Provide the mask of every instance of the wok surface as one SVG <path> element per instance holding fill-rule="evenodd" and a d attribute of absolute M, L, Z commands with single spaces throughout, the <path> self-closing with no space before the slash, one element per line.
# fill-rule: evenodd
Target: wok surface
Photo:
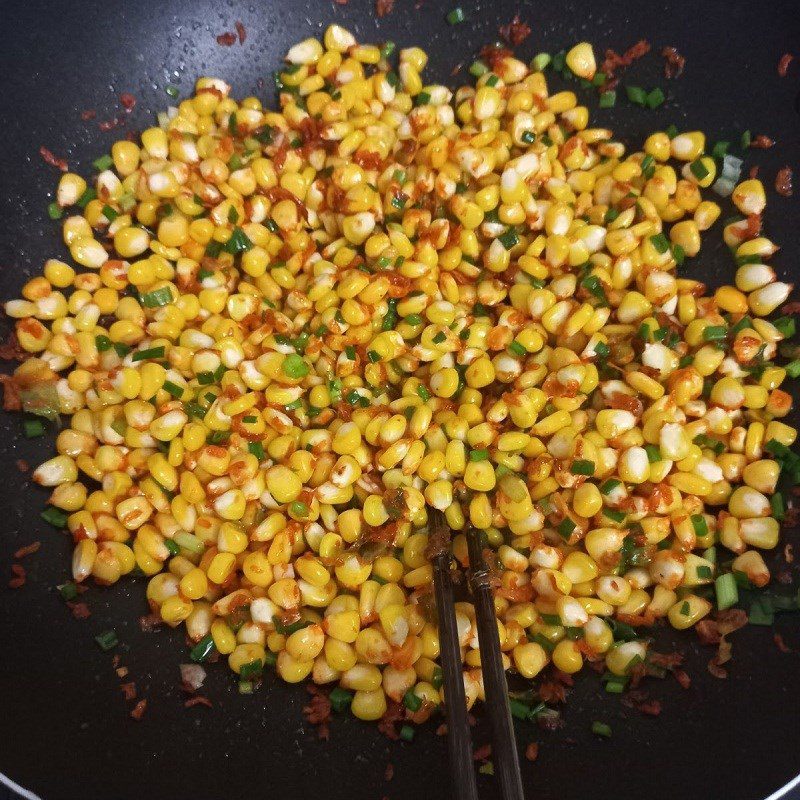
<path fill-rule="evenodd" d="M 452 28 L 443 19 L 451 4 L 397 0 L 394 13 L 378 21 L 372 2 L 254 2 L 77 0 L 70 2 L 4 2 L 5 35 L 0 54 L 0 115 L 6 131 L 0 153 L 0 298 L 17 297 L 23 280 L 40 271 L 44 258 L 66 254 L 46 209 L 59 174 L 37 155 L 42 144 L 88 175 L 91 160 L 106 152 L 123 129 L 101 133 L 97 122 L 122 113 L 118 94 L 130 91 L 138 100 L 124 127 L 140 131 L 171 101 L 163 87 L 174 83 L 185 97 L 197 75 L 216 74 L 231 83 L 238 98 L 253 93 L 273 104 L 271 74 L 289 45 L 337 21 L 365 40 L 422 45 L 429 52 L 428 81 L 447 81 L 454 64 L 470 64 L 476 51 L 519 11 L 534 33 L 518 50 L 527 59 L 542 50 L 554 52 L 586 37 L 600 54 L 606 46 L 622 51 L 642 37 L 659 47 L 674 44 L 688 60 L 683 78 L 665 81 L 660 57 L 654 53 L 630 69 L 623 83 L 664 87 L 669 101 L 655 112 L 630 106 L 620 95 L 617 109 L 599 110 L 591 99 L 592 123 L 619 129 L 630 144 L 671 123 L 735 142 L 746 128 L 778 140 L 773 150 L 751 152 L 745 167 L 760 163 L 769 197 L 765 231 L 783 247 L 773 261 L 780 275 L 799 277 L 798 200 L 779 198 L 771 189 L 776 170 L 786 163 L 800 169 L 800 121 L 795 111 L 799 65 L 783 80 L 775 72 L 780 55 L 799 46 L 800 20 L 795 3 L 687 2 L 550 3 L 462 2 L 468 21 Z M 4 577 L 16 548 L 40 538 L 42 551 L 24 561 L 29 583 L 19 591 L 0 589 L 0 770 L 46 799 L 77 798 L 238 798 L 262 794 L 289 799 L 323 791 L 329 799 L 447 798 L 446 744 L 430 723 L 411 744 L 391 744 L 371 726 L 344 715 L 333 722 L 330 742 L 320 742 L 301 714 L 307 693 L 269 677 L 253 697 L 241 697 L 223 664 L 210 667 L 205 690 L 215 708 L 184 709 L 177 664 L 188 659 L 181 632 L 141 633 L 136 619 L 145 611 L 143 583 L 125 582 L 84 595 L 93 613 L 88 621 L 73 620 L 54 587 L 65 579 L 71 544 L 38 518 L 46 496 L 13 466 L 20 457 L 34 464 L 50 455 L 53 438 L 24 442 L 19 418 L 2 415 L 0 506 L 3 510 L 0 558 Z M 666 637 L 688 653 L 692 687 L 683 692 L 674 681 L 650 682 L 647 688 L 665 704 L 660 718 L 644 717 L 604 693 L 594 673 L 580 675 L 564 712 L 565 726 L 552 734 L 517 723 L 518 744 L 540 741 L 539 761 L 522 764 L 528 795 L 543 800 L 605 797 L 752 800 L 768 796 L 800 772 L 800 654 L 778 652 L 771 629 L 750 627 L 734 635 L 734 658 L 727 681 L 711 678 L 705 667 L 714 649 L 699 647 L 693 634 Z M 92 637 L 112 627 L 119 633 L 121 658 L 149 705 L 141 723 L 130 720 L 109 655 L 100 651 Z M 716 284 L 732 277 L 734 266 L 716 231 L 684 273 Z M 247 27 L 244 46 L 219 47 L 214 38 L 239 20 Z M 783 616 L 778 626 L 787 642 L 800 650 L 797 616 Z M 612 725 L 612 740 L 597 740 L 588 730 L 595 719 Z M 494 780 L 479 775 L 482 797 L 497 797 Z M 476 746 L 489 741 L 486 721 L 482 717 L 474 734 Z M 96 120 L 82 121 L 83 109 L 97 109 Z M 394 780 L 383 780 L 387 763 L 394 764 Z"/>

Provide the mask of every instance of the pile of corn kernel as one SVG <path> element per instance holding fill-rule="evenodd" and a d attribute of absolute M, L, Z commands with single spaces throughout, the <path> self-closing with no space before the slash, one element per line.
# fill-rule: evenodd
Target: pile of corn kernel
<path fill-rule="evenodd" d="M 255 96 L 236 103 L 225 81 L 209 77 L 136 142 L 116 141 L 90 188 L 78 174 L 64 173 L 56 191 L 72 265 L 52 259 L 6 308 L 28 358 L 13 378 L 21 397 L 52 398 L 69 422 L 57 433 L 57 454 L 33 473 L 74 538 L 73 580 L 112 584 L 131 573 L 147 576 L 147 601 L 168 626 L 184 625 L 198 662 L 220 653 L 245 686 L 271 666 L 284 681 L 334 685 L 359 719 L 378 720 L 391 700 L 439 705 L 442 695 L 426 525 L 428 508 L 442 509 L 452 530 L 454 558 L 466 564 L 465 526 L 480 528 L 497 559 L 495 607 L 506 668 L 531 680 L 549 664 L 571 674 L 593 659 L 622 677 L 647 656 L 649 626 L 664 618 L 680 630 L 735 602 L 734 573 L 761 587 L 771 578 L 760 551 L 777 546 L 780 532 L 771 507 L 783 452 L 797 436 L 783 421 L 792 400 L 780 387 L 787 372 L 771 362 L 784 333 L 767 319 L 792 290 L 765 263 L 778 247 L 758 233 L 766 195 L 758 179 L 739 183 L 731 198 L 744 217 L 724 226 L 723 237 L 738 260 L 735 282 L 708 296 L 702 283 L 675 274 L 720 215 L 720 206 L 700 195 L 717 173 L 701 132 L 655 133 L 630 154 L 608 129 L 589 127 L 589 113 L 572 91 L 549 92 L 546 74 L 502 54 L 472 85 L 455 90 L 422 81 L 427 55 L 416 46 L 392 55 L 336 26 L 291 48 L 279 78 L 280 111 L 267 110 Z M 483 696 L 474 609 L 456 604 L 468 704 Z M 567 53 L 567 66 L 589 81 L 596 70 L 592 48 L 583 42 Z M 619 622 L 637 628 L 640 638 L 616 641 Z"/>

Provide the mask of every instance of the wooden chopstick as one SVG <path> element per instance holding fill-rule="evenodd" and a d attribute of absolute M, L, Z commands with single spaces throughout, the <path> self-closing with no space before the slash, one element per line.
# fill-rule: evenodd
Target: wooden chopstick
<path fill-rule="evenodd" d="M 492 756 L 504 800 L 524 800 L 520 767 L 509 701 L 508 690 L 501 654 L 498 630 L 488 572 L 483 556 L 479 531 L 469 528 L 466 533 L 470 566 L 470 583 L 475 607 L 485 696 L 493 734 Z"/>
<path fill-rule="evenodd" d="M 449 759 L 453 788 L 453 795 L 456 800 L 478 800 L 470 732 L 467 714 L 461 655 L 454 606 L 453 586 L 450 571 L 450 533 L 441 511 L 433 510 L 430 514 L 430 533 L 428 553 L 433 563 L 435 593 L 438 618 L 438 628 L 447 720 Z"/>

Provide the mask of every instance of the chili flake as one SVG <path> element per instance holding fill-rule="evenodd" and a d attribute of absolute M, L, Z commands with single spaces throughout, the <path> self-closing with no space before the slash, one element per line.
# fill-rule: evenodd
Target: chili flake
<path fill-rule="evenodd" d="M 40 155 L 46 163 L 59 169 L 65 173 L 68 169 L 68 165 L 66 160 L 55 156 L 50 150 L 43 146 L 39 150 Z"/>
<path fill-rule="evenodd" d="M 521 21 L 519 14 L 516 14 L 510 23 L 499 27 L 500 36 L 507 42 L 513 46 L 519 46 L 531 33 L 531 27 L 526 23 Z"/>
<path fill-rule="evenodd" d="M 794 59 L 794 55 L 790 53 L 786 53 L 781 56 L 777 68 L 778 75 L 781 77 L 786 77 L 789 67 L 791 63 Z"/>
<path fill-rule="evenodd" d="M 215 37 L 218 45 L 223 46 L 229 47 L 234 45 L 237 41 L 237 37 L 235 33 L 229 32 L 225 32 Z"/>
<path fill-rule="evenodd" d="M 789 166 L 785 166 L 777 172 L 775 183 L 775 189 L 777 193 L 784 197 L 791 197 L 793 193 L 792 180 L 793 175 L 792 170 Z"/>

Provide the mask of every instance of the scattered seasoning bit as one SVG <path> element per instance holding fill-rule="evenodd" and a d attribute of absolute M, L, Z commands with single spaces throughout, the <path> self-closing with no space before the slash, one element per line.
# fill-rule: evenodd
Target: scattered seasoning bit
<path fill-rule="evenodd" d="M 243 23 L 237 20 L 234 26 L 235 27 L 239 42 L 240 45 L 244 44 L 247 36 L 247 31 Z"/>
<path fill-rule="evenodd" d="M 41 542 L 37 540 L 28 545 L 19 548 L 13 555 L 13 559 L 20 559 L 38 552 L 41 546 Z"/>
<path fill-rule="evenodd" d="M 635 61 L 647 54 L 651 48 L 650 43 L 646 40 L 642 39 L 632 46 L 621 55 L 612 49 L 607 49 L 604 60 L 600 68 L 601 72 L 605 73 L 610 82 L 617 77 L 617 71 L 621 71 L 629 66 Z"/>
<path fill-rule="evenodd" d="M 213 705 L 210 699 L 204 696 L 200 695 L 196 695 L 184 701 L 184 707 L 189 708 L 199 705 L 205 706 L 212 709 Z"/>
<path fill-rule="evenodd" d="M 147 705 L 147 699 L 143 699 L 138 702 L 134 708 L 130 713 L 131 718 L 137 721 L 141 720 L 145 712 Z"/>
<path fill-rule="evenodd" d="M 791 197 L 793 193 L 792 180 L 793 174 L 792 170 L 789 166 L 785 166 L 778 171 L 775 180 L 775 189 L 778 194 L 784 197 Z"/>
<path fill-rule="evenodd" d="M 385 769 L 384 776 L 384 781 L 389 782 L 394 778 L 394 767 L 392 763 L 388 763 Z"/>
<path fill-rule="evenodd" d="M 126 112 L 130 114 L 135 107 L 136 103 L 136 98 L 130 93 L 125 92 L 120 95 L 120 102 Z"/>
<path fill-rule="evenodd" d="M 26 581 L 26 571 L 20 564 L 11 564 L 11 570 L 14 577 L 7 582 L 10 589 L 18 589 L 25 585 Z"/>
<path fill-rule="evenodd" d="M 91 613 L 86 603 L 84 602 L 78 602 L 66 601 L 67 606 L 69 607 L 73 617 L 79 620 L 84 620 L 90 617 Z"/>
<path fill-rule="evenodd" d="M 536 742 L 532 742 L 527 745 L 525 752 L 525 757 L 528 761 L 533 762 L 538 758 L 539 750 L 539 744 Z"/>
<path fill-rule="evenodd" d="M 775 145 L 775 141 L 763 134 L 759 134 L 753 138 L 750 143 L 750 149 L 769 149 Z"/>
<path fill-rule="evenodd" d="M 776 645 L 780 652 L 785 654 L 794 652 L 794 650 L 787 645 L 784 641 L 780 633 L 775 632 L 773 636 L 773 639 Z"/>
<path fill-rule="evenodd" d="M 50 150 L 43 146 L 39 150 L 40 155 L 46 163 L 59 169 L 65 173 L 68 169 L 68 164 L 66 160 L 56 157 Z"/>
<path fill-rule="evenodd" d="M 136 690 L 136 686 L 135 682 L 127 682 L 120 685 L 120 689 L 123 693 L 125 701 L 135 700 L 137 694 Z"/>
<path fill-rule="evenodd" d="M 237 37 L 235 33 L 231 32 L 225 32 L 221 34 L 216 36 L 216 40 L 217 44 L 221 46 L 230 47 L 234 45 L 237 41 Z"/>
<path fill-rule="evenodd" d="M 382 18 L 390 14 L 393 10 L 394 4 L 394 0 L 376 0 L 375 5 L 377 17 Z"/>
<path fill-rule="evenodd" d="M 781 57 L 778 63 L 777 68 L 778 75 L 781 77 L 786 77 L 790 64 L 794 60 L 795 56 L 790 53 L 784 53 Z"/>
<path fill-rule="evenodd" d="M 511 22 L 505 25 L 499 26 L 499 33 L 503 40 L 513 46 L 519 46 L 531 33 L 531 27 L 526 23 L 521 21 L 519 14 L 515 14 Z"/>
<path fill-rule="evenodd" d="M 665 77 L 669 79 L 679 77 L 683 72 L 685 65 L 685 57 L 682 56 L 675 47 L 667 47 L 661 49 L 661 56 L 665 59 L 664 70 Z"/>
<path fill-rule="evenodd" d="M 85 121 L 89 121 L 95 119 L 97 114 L 96 110 L 88 109 L 81 112 L 80 116 L 81 120 Z"/>

